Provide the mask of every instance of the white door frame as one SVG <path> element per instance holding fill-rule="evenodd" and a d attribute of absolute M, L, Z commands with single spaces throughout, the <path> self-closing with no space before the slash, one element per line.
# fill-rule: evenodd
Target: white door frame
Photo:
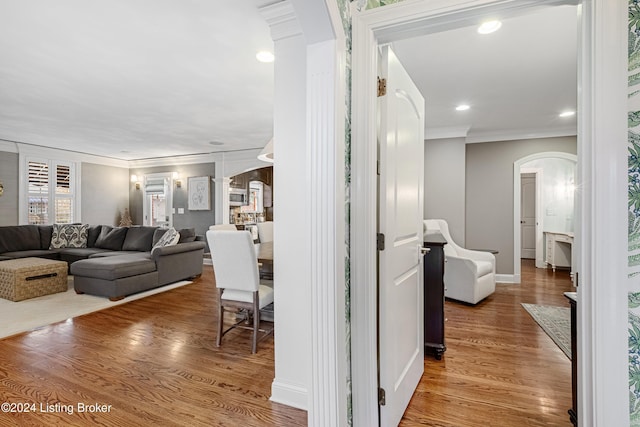
<path fill-rule="evenodd" d="M 535 263 L 536 267 L 541 266 L 543 252 L 542 231 L 544 227 L 542 209 L 542 200 L 541 187 L 540 183 L 544 180 L 544 170 L 541 168 L 520 168 L 519 177 L 520 191 L 522 188 L 522 174 L 533 174 L 535 182 L 534 196 L 535 204 L 535 233 L 534 237 L 535 241 Z M 522 257 L 522 227 L 520 222 L 521 218 L 518 220 L 519 228 L 519 234 L 514 234 L 514 240 L 516 237 L 519 241 L 519 249 L 520 251 L 518 259 Z M 522 190 L 518 198 L 518 205 L 516 208 L 514 199 L 514 219 L 517 208 L 520 218 L 522 215 L 521 211 L 522 201 Z M 521 283 L 521 268 L 516 269 L 514 268 L 514 283 Z M 516 191 L 514 186 L 514 197 Z M 519 261 L 517 265 L 522 265 Z M 515 275 L 516 271 L 519 275 Z M 514 255 L 514 260 L 517 258 Z M 516 282 L 515 278 L 519 279 Z"/>
<path fill-rule="evenodd" d="M 530 172 L 535 170 L 521 167 L 530 161 L 548 158 L 558 158 L 568 160 L 577 163 L 578 159 L 576 155 L 570 153 L 558 152 L 540 152 L 521 158 L 514 162 L 514 167 L 513 180 L 514 184 L 513 209 L 514 214 L 513 218 L 514 234 L 514 276 L 513 283 L 521 283 L 521 248 L 520 211 L 520 199 L 521 195 L 520 186 L 520 174 L 526 171 Z M 539 260 L 544 263 L 542 251 L 543 247 L 543 224 L 544 216 L 542 212 L 540 188 L 540 184 L 538 178 L 542 179 L 542 174 L 536 176 L 536 219 L 539 225 L 536 226 L 536 267 L 539 267 Z M 574 204 L 574 218 L 577 218 L 578 205 Z M 573 230 L 576 231 L 576 226 Z M 534 169 L 539 171 L 541 169 Z"/>
<path fill-rule="evenodd" d="M 164 172 L 162 173 L 157 173 L 145 174 L 143 178 L 142 198 L 143 202 L 143 225 L 150 225 L 151 219 L 147 217 L 150 215 L 147 197 L 146 186 L 148 179 L 164 179 L 164 189 L 166 210 L 168 221 L 168 227 L 173 227 L 173 176 L 172 172 Z"/>
<path fill-rule="evenodd" d="M 578 199 L 582 217 L 577 219 L 580 237 L 575 244 L 586 249 L 577 251 L 580 285 L 578 289 L 578 352 L 579 356 L 578 415 L 581 425 L 629 425 L 628 415 L 627 292 L 626 263 L 627 159 L 626 134 L 627 2 L 606 0 L 585 0 L 582 4 L 581 49 L 579 53 L 579 135 L 578 148 L 580 169 L 578 180 L 581 192 Z M 352 2 L 353 53 L 352 94 L 352 172 L 351 217 L 356 219 L 351 226 L 351 311 L 352 359 L 358 363 L 352 363 L 353 425 L 378 425 L 376 338 L 376 296 L 371 287 L 376 281 L 375 259 L 376 155 L 375 148 L 376 110 L 374 87 L 376 79 L 376 47 L 380 43 L 474 23 L 479 17 L 490 13 L 505 16 L 542 6 L 567 3 L 553 0 L 427 0 L 421 1 L 406 1 L 362 12 Z"/>

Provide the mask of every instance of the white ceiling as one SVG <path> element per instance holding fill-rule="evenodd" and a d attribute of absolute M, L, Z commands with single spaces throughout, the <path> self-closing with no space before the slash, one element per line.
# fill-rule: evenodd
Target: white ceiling
<path fill-rule="evenodd" d="M 207 0 L 0 0 L 0 139 L 61 148 L 127 160 L 251 148 L 262 148 L 272 136 L 273 84 L 273 64 L 259 63 L 254 56 L 260 50 L 273 50 L 269 29 L 252 0 L 217 1 Z M 225 145 L 210 145 L 214 141 Z"/>
<path fill-rule="evenodd" d="M 256 51 L 273 48 L 268 27 L 256 9 L 257 0 L 214 1 L 208 0 L 55 0 L 0 0 L 0 139 L 131 160 L 264 147 L 273 134 L 273 65 L 256 62 Z M 427 137 L 466 136 L 469 142 L 555 134 L 575 134 L 576 119 L 559 119 L 557 114 L 566 108 L 576 109 L 576 7 L 559 6 L 522 17 L 506 19 L 500 32 L 480 37 L 473 28 L 464 28 L 395 43 L 393 48 L 426 97 Z M 452 109 L 461 101 L 472 105 L 470 110 L 459 114 Z"/>
<path fill-rule="evenodd" d="M 577 8 L 573 6 L 550 6 L 526 15 L 504 19 L 499 31 L 486 35 L 478 35 L 476 26 L 466 27 L 393 43 L 393 49 L 425 97 L 426 107 L 426 138 L 455 137 L 466 136 L 468 142 L 479 142 L 545 136 L 576 135 L 576 117 L 559 118 L 558 113 L 567 110 L 577 110 Z M 458 104 L 468 104 L 472 108 L 463 112 L 454 111 Z"/>

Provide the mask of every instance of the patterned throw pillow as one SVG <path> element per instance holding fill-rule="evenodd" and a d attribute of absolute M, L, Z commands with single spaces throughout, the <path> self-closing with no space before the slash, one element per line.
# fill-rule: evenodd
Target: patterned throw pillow
<path fill-rule="evenodd" d="M 87 248 L 87 241 L 89 225 L 85 224 L 80 225 L 76 224 L 54 224 L 53 227 L 50 249 L 61 248 Z"/>
<path fill-rule="evenodd" d="M 153 246 L 152 251 L 152 255 L 156 248 L 164 247 L 169 246 L 176 245 L 180 238 L 180 233 L 172 227 L 166 231 L 157 243 Z"/>

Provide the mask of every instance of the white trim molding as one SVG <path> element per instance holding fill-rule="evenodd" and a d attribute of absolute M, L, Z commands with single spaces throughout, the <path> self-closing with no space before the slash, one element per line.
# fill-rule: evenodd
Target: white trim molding
<path fill-rule="evenodd" d="M 272 396 L 271 400 L 278 403 L 304 410 L 308 410 L 308 389 L 302 385 L 296 385 L 289 382 L 272 381 Z M 274 396 L 278 396 L 275 399 Z"/>
<path fill-rule="evenodd" d="M 344 163 L 344 107 L 345 92 L 344 87 L 345 49 L 344 40 L 331 40 L 308 46 L 307 51 L 307 136 L 309 147 L 307 154 L 307 165 L 309 188 L 307 204 L 310 216 L 311 314 L 311 354 L 312 360 L 311 399 L 309 411 L 309 426 L 338 426 L 346 423 L 347 413 L 345 291 L 344 244 L 345 240 Z"/>
<path fill-rule="evenodd" d="M 496 281 L 496 283 L 520 284 L 520 275 L 498 274 L 495 275 Z"/>
<path fill-rule="evenodd" d="M 583 45 L 579 52 L 578 65 L 579 104 L 578 109 L 578 204 L 580 213 L 574 244 L 577 251 L 578 291 L 578 421 L 581 426 L 629 426 L 628 317 L 627 260 L 628 236 L 627 229 L 628 217 L 627 85 L 628 55 L 627 46 L 628 24 L 628 2 L 604 0 L 585 0 L 581 7 L 579 44 Z"/>

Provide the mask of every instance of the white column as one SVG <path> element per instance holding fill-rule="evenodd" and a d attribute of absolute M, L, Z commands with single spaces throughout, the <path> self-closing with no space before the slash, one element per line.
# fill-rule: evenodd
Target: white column
<path fill-rule="evenodd" d="M 344 115 L 338 105 L 344 105 L 344 41 L 329 40 L 308 46 L 307 136 L 309 147 L 307 166 L 309 187 L 308 202 L 310 215 L 311 289 L 311 324 L 312 386 L 309 426 L 337 426 L 346 424 L 347 412 L 345 294 L 345 178 Z"/>
<path fill-rule="evenodd" d="M 274 193 L 277 198 L 277 214 L 274 218 L 274 242 L 275 370 L 271 400 L 306 410 L 309 406 L 309 397 L 311 362 L 311 347 L 310 342 L 311 328 L 309 307 L 310 293 L 310 242 L 308 196 L 310 189 L 307 182 L 306 105 L 306 43 L 290 2 L 280 2 L 260 9 L 270 27 L 274 44 L 275 63 L 274 132 Z"/>

